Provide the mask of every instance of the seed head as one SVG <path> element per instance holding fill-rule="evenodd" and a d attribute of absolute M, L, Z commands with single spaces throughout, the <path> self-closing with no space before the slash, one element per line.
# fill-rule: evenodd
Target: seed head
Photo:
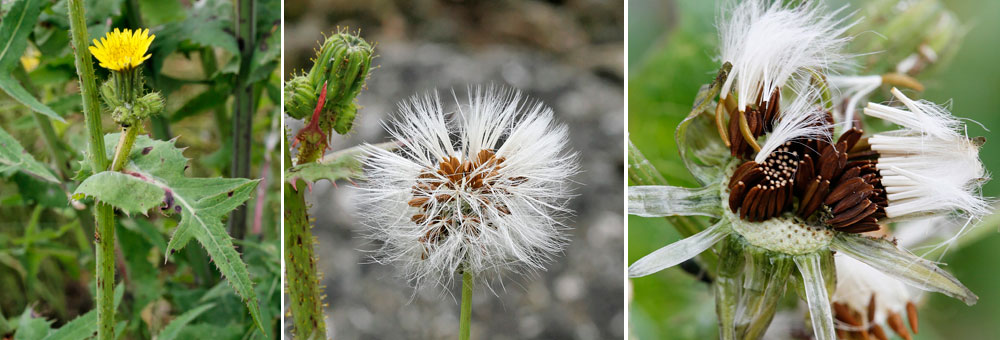
<path fill-rule="evenodd" d="M 437 93 L 414 97 L 399 105 L 399 113 L 385 125 L 388 133 L 402 145 L 396 153 L 369 146 L 364 163 L 369 179 L 362 198 L 371 229 L 370 238 L 383 244 L 376 261 L 398 265 L 407 279 L 416 287 L 427 281 L 446 285 L 458 271 L 468 270 L 478 275 L 484 272 L 497 275 L 506 271 L 522 272 L 540 270 L 564 245 L 562 218 L 570 212 L 565 205 L 571 196 L 569 178 L 577 172 L 575 156 L 567 152 L 568 128 L 553 121 L 551 110 L 540 103 L 527 103 L 518 91 L 479 87 L 472 89 L 467 103 L 450 112 L 444 110 Z"/>

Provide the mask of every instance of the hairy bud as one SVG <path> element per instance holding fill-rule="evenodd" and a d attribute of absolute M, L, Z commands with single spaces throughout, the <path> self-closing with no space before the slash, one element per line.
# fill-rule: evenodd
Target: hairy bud
<path fill-rule="evenodd" d="M 296 76 L 285 83 L 285 112 L 294 119 L 302 119 L 308 116 L 313 110 L 317 102 L 317 93 L 314 86 L 311 85 L 306 76 Z"/>

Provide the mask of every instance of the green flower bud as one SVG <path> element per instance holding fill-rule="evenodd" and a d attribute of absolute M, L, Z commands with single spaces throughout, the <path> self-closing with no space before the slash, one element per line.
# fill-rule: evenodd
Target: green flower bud
<path fill-rule="evenodd" d="M 312 113 L 317 103 L 318 96 L 314 86 L 309 81 L 307 77 L 303 76 L 297 76 L 285 83 L 285 112 L 294 119 L 303 119 Z"/>
<path fill-rule="evenodd" d="M 101 96 L 105 103 L 105 105 L 113 110 L 123 104 L 119 99 L 115 91 L 115 87 L 114 82 L 111 78 L 103 83 L 100 89 Z"/>
<path fill-rule="evenodd" d="M 164 108 L 164 98 L 157 92 L 151 92 L 137 99 L 132 104 L 126 103 L 113 107 L 112 114 L 112 118 L 118 123 L 123 126 L 130 126 L 135 125 L 152 116 L 161 112 Z"/>
<path fill-rule="evenodd" d="M 346 101 L 352 101 L 357 95 L 363 86 L 368 74 L 373 56 L 373 49 L 370 44 L 358 36 L 343 32 L 332 35 L 325 40 L 314 62 L 313 67 L 308 74 L 309 80 L 318 93 L 323 83 L 327 83 L 327 107 Z"/>
<path fill-rule="evenodd" d="M 163 97 L 161 96 L 159 92 L 150 92 L 137 99 L 133 108 L 133 114 L 140 120 L 148 118 L 163 111 L 165 104 Z"/>
<path fill-rule="evenodd" d="M 342 135 L 350 132 L 353 125 L 353 122 L 357 112 L 358 106 L 354 103 L 348 103 L 345 105 L 340 106 L 334 109 L 337 113 L 332 123 L 333 130 Z"/>

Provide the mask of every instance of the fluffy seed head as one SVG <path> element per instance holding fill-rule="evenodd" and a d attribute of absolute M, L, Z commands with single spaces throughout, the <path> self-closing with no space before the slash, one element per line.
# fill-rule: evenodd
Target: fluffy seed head
<path fill-rule="evenodd" d="M 738 107 L 742 112 L 749 103 L 755 103 L 761 96 L 764 102 L 768 101 L 767 96 L 790 81 L 800 82 L 809 80 L 813 72 L 825 74 L 844 65 L 846 58 L 841 50 L 850 39 L 843 34 L 852 24 L 847 24 L 837 17 L 844 8 L 827 13 L 816 1 L 794 6 L 783 5 L 782 1 L 748 0 L 724 8 L 718 20 L 721 45 L 721 62 L 729 62 L 733 65 L 729 77 L 723 85 L 721 96 L 724 100 L 733 88 L 738 96 Z"/>
<path fill-rule="evenodd" d="M 100 66 L 113 71 L 120 71 L 137 67 L 152 56 L 146 53 L 156 35 L 149 35 L 149 29 L 138 30 L 124 29 L 124 32 L 117 28 L 112 32 L 108 32 L 100 41 L 93 39 L 93 45 L 88 48 L 99 62 Z"/>
<path fill-rule="evenodd" d="M 567 151 L 568 127 L 554 122 L 551 110 L 540 103 L 527 103 L 519 92 L 494 87 L 482 88 L 470 88 L 469 100 L 452 112 L 445 111 L 436 92 L 423 96 L 415 96 L 399 105 L 399 113 L 385 124 L 387 131 L 401 146 L 395 153 L 369 145 L 364 163 L 369 180 L 361 197 L 371 231 L 368 237 L 383 244 L 375 261 L 395 264 L 401 268 L 404 276 L 416 287 L 426 282 L 447 285 L 458 271 L 468 270 L 477 275 L 487 273 L 487 277 L 498 277 L 504 271 L 525 272 L 540 271 L 565 244 L 562 220 L 569 212 L 565 205 L 571 196 L 569 178 L 577 172 L 575 156 Z"/>

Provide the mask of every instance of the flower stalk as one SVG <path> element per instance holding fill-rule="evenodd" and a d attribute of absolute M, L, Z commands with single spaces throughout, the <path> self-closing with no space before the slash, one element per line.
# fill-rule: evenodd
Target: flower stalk
<path fill-rule="evenodd" d="M 89 40 L 84 9 L 83 0 L 68 0 L 68 13 L 77 72 L 80 79 L 80 89 L 83 100 L 83 111 L 87 127 L 89 141 L 88 146 L 88 154 L 92 169 L 107 169 L 109 162 L 106 155 L 102 129 L 100 105 L 91 54 L 88 48 Z M 114 336 L 114 272 L 114 212 L 112 207 L 105 203 L 97 202 L 95 206 L 95 214 L 97 222 L 97 231 L 95 235 L 98 245 L 96 252 L 97 272 L 97 290 L 98 340 L 111 340 Z"/>
<path fill-rule="evenodd" d="M 461 305 L 460 320 L 460 340 L 466 340 L 470 339 L 471 313 L 474 283 L 473 273 L 467 270 L 463 270 Z"/>

